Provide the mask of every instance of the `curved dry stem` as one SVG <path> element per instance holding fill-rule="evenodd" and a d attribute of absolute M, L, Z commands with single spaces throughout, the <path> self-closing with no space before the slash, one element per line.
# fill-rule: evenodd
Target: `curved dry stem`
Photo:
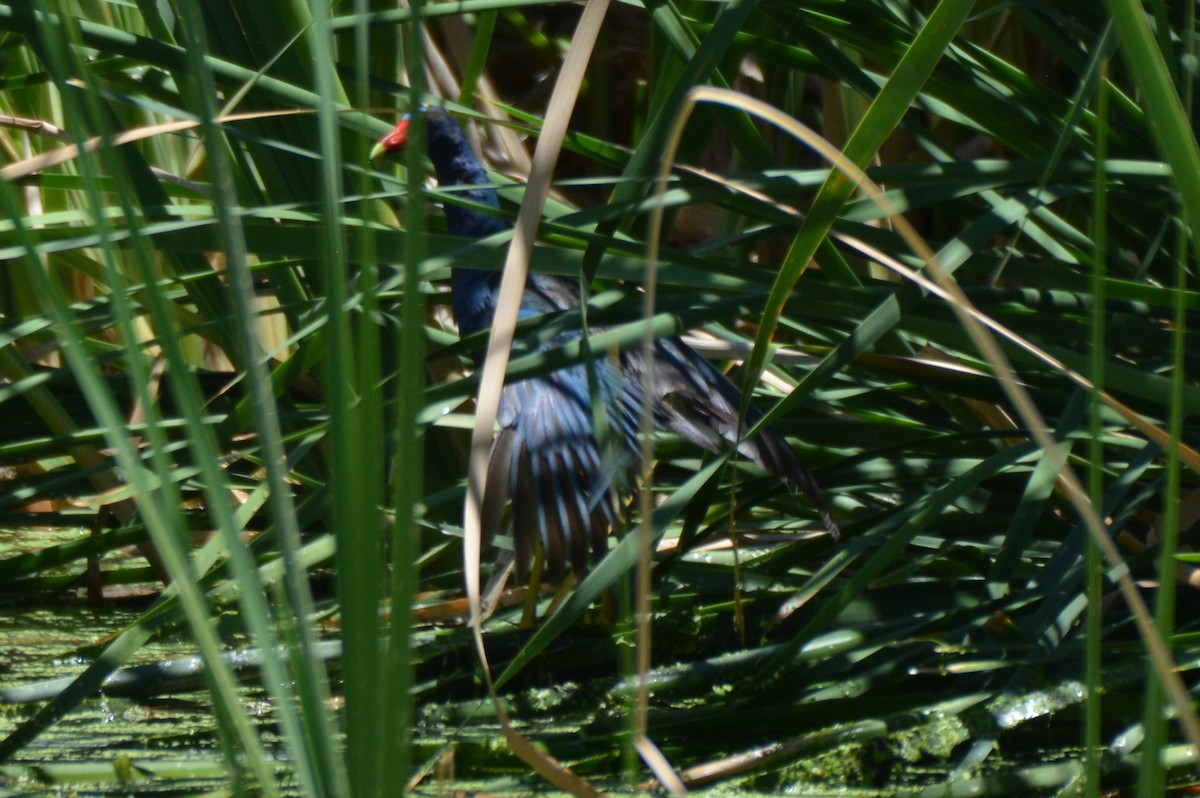
<path fill-rule="evenodd" d="M 505 261 L 497 305 L 491 329 L 476 402 L 476 416 L 471 441 L 467 489 L 464 504 L 464 569 L 471 628 L 488 690 L 510 750 L 553 785 L 576 796 L 596 797 L 604 794 L 554 758 L 540 750 L 513 728 L 495 689 L 482 633 L 483 622 L 480 589 L 480 571 L 482 540 L 482 497 L 498 406 L 528 272 L 529 261 L 554 170 L 589 59 L 610 0 L 588 0 L 549 101 L 545 122 L 533 159 L 530 176 Z"/>
<path fill-rule="evenodd" d="M 63 164 L 78 157 L 81 151 L 94 152 L 105 146 L 115 147 L 161 135 L 199 128 L 203 123 L 199 120 L 180 120 L 171 122 L 132 128 L 104 137 L 99 136 L 88 139 L 81 145 L 69 144 L 49 150 L 11 164 L 0 169 L 0 180 L 15 180 L 27 177 L 37 172 Z M 315 109 L 290 109 L 284 110 L 250 112 L 230 114 L 217 117 L 213 121 L 219 124 L 276 117 L 315 114 Z M 8 117 L 0 121 L 4 123 L 15 118 Z"/>

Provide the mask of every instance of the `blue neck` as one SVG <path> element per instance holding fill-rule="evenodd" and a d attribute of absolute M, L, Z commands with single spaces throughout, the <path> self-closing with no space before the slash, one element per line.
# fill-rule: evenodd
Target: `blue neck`
<path fill-rule="evenodd" d="M 486 172 L 474 155 L 461 128 L 455 119 L 445 112 L 437 109 L 426 109 L 425 114 L 427 125 L 427 148 L 441 187 L 459 197 L 490 209 L 499 209 L 499 199 L 495 189 L 490 186 Z M 451 279 L 453 311 L 461 333 L 465 336 L 491 325 L 500 273 L 460 266 L 453 269 Z M 462 237 L 481 238 L 510 228 L 509 223 L 498 215 L 446 202 L 445 211 L 449 233 Z"/>
<path fill-rule="evenodd" d="M 495 190 L 491 187 L 485 170 L 473 154 L 464 132 L 455 119 L 443 111 L 429 108 L 425 113 L 427 124 L 427 148 L 441 187 L 466 200 L 494 209 L 499 209 L 499 200 Z M 445 207 L 448 229 L 453 234 L 465 237 L 483 237 L 509 228 L 508 222 L 496 215 L 447 203 Z M 454 189 L 463 186 L 463 191 Z"/>

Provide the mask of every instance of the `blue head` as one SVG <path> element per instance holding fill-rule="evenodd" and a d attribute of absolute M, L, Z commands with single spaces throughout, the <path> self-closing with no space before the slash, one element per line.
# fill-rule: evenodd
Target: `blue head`
<path fill-rule="evenodd" d="M 454 193 L 473 202 L 499 209 L 499 201 L 495 189 L 490 186 L 486 172 L 473 153 L 463 130 L 454 118 L 443 109 L 425 108 L 420 112 L 426 121 L 427 151 L 443 190 L 459 186 L 477 187 Z M 448 203 L 445 207 L 448 228 L 452 234 L 468 237 L 483 237 L 508 228 L 508 222 L 494 215 Z M 392 132 L 378 143 L 372 153 L 372 159 L 380 154 L 396 154 L 403 151 L 408 142 L 410 115 L 405 115 Z"/>

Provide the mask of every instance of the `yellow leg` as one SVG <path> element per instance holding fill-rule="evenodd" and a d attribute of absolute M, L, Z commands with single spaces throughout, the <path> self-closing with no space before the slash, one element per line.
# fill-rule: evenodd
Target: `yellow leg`
<path fill-rule="evenodd" d="M 540 539 L 536 544 L 530 577 L 526 587 L 526 592 L 522 617 L 518 627 L 522 629 L 531 629 L 537 627 L 537 603 L 539 599 L 541 581 L 544 568 L 544 551 Z"/>
<path fill-rule="evenodd" d="M 553 611 L 569 594 L 575 586 L 577 582 L 574 572 L 570 572 L 566 577 L 561 584 L 557 587 L 554 595 L 547 610 L 547 614 Z"/>

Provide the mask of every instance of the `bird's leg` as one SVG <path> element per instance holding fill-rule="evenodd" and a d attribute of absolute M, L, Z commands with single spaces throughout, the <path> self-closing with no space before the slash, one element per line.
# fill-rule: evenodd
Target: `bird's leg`
<path fill-rule="evenodd" d="M 539 599 L 541 581 L 544 568 L 544 549 L 539 537 L 535 543 L 535 549 L 529 578 L 527 584 L 524 606 L 519 628 L 524 629 L 534 629 L 537 624 L 537 603 Z"/>
<path fill-rule="evenodd" d="M 611 589 L 604 591 L 601 595 L 601 602 L 599 612 L 599 624 L 606 626 L 612 626 L 616 624 L 617 616 L 616 604 L 615 604 Z"/>

